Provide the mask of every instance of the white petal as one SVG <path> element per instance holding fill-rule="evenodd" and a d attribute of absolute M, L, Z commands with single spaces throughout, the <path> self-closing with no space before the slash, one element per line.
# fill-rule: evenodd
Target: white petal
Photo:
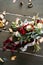
<path fill-rule="evenodd" d="M 5 26 L 4 23 L 3 26 Z"/>
<path fill-rule="evenodd" d="M 6 22 L 6 24 L 7 26 L 9 22 Z"/>
<path fill-rule="evenodd" d="M 0 13 L 0 18 L 4 19 L 3 18 L 5 17 L 1 14 Z"/>
<path fill-rule="evenodd" d="M 32 28 L 29 24 L 26 28 L 27 30 Z"/>
<path fill-rule="evenodd" d="M 6 21 L 6 19 L 3 19 L 2 22 L 5 23 Z"/>
<path fill-rule="evenodd" d="M 6 11 L 3 11 L 3 14 L 6 15 Z"/>
<path fill-rule="evenodd" d="M 16 18 L 16 24 L 18 24 L 18 21 L 21 19 L 17 18 Z"/>
<path fill-rule="evenodd" d="M 37 26 L 38 28 L 42 28 L 42 23 L 38 23 Z"/>
<path fill-rule="evenodd" d="M 13 31 L 10 27 L 9 30 L 10 32 L 14 32 Z"/>

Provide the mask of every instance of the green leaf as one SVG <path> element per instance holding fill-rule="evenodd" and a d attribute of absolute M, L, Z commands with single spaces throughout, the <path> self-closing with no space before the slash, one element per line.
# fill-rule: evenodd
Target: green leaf
<path fill-rule="evenodd" d="M 35 52 L 39 51 L 41 49 L 39 45 L 40 44 L 35 44 L 34 47 Z"/>
<path fill-rule="evenodd" d="M 35 29 L 35 33 L 39 34 L 41 30 L 42 29 L 36 28 Z"/>

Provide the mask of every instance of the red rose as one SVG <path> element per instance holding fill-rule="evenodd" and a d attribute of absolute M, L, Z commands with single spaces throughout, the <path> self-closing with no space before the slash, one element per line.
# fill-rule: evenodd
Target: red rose
<path fill-rule="evenodd" d="M 26 32 L 23 27 L 22 27 L 18 29 L 18 30 L 23 36 Z"/>
<path fill-rule="evenodd" d="M 41 20 L 37 20 L 37 23 L 41 22 L 39 21 Z"/>

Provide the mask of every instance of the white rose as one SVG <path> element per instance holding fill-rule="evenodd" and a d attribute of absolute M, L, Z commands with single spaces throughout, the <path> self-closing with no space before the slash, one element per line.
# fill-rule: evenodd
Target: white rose
<path fill-rule="evenodd" d="M 42 23 L 38 23 L 37 26 L 38 28 L 42 28 Z"/>
<path fill-rule="evenodd" d="M 15 1 L 17 0 L 13 0 L 13 3 L 17 2 Z"/>
<path fill-rule="evenodd" d="M 26 28 L 27 31 L 31 29 L 32 28 L 31 25 L 28 25 Z"/>

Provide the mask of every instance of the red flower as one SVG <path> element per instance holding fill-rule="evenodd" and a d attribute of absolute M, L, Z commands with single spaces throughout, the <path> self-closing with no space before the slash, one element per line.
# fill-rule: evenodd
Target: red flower
<path fill-rule="evenodd" d="M 30 25 L 31 27 L 31 31 L 30 29 L 31 33 L 34 29 L 34 25 L 30 24 L 28 24 L 23 27 L 25 28 Z"/>
<path fill-rule="evenodd" d="M 26 32 L 23 27 L 21 27 L 17 30 L 23 35 L 26 33 Z"/>
<path fill-rule="evenodd" d="M 39 21 L 41 20 L 37 20 L 37 23 L 41 22 Z"/>
<path fill-rule="evenodd" d="M 43 21 L 41 20 L 37 20 L 37 23 L 42 23 L 43 25 Z"/>
<path fill-rule="evenodd" d="M 4 46 L 10 44 L 8 43 L 12 42 L 9 38 L 3 42 L 3 44 Z"/>
<path fill-rule="evenodd" d="M 8 49 L 12 52 L 14 52 L 15 48 L 16 50 L 19 45 L 20 44 L 14 44 L 16 43 L 12 41 L 14 40 L 12 40 L 9 38 L 3 42 L 3 49 L 4 51 Z"/>

